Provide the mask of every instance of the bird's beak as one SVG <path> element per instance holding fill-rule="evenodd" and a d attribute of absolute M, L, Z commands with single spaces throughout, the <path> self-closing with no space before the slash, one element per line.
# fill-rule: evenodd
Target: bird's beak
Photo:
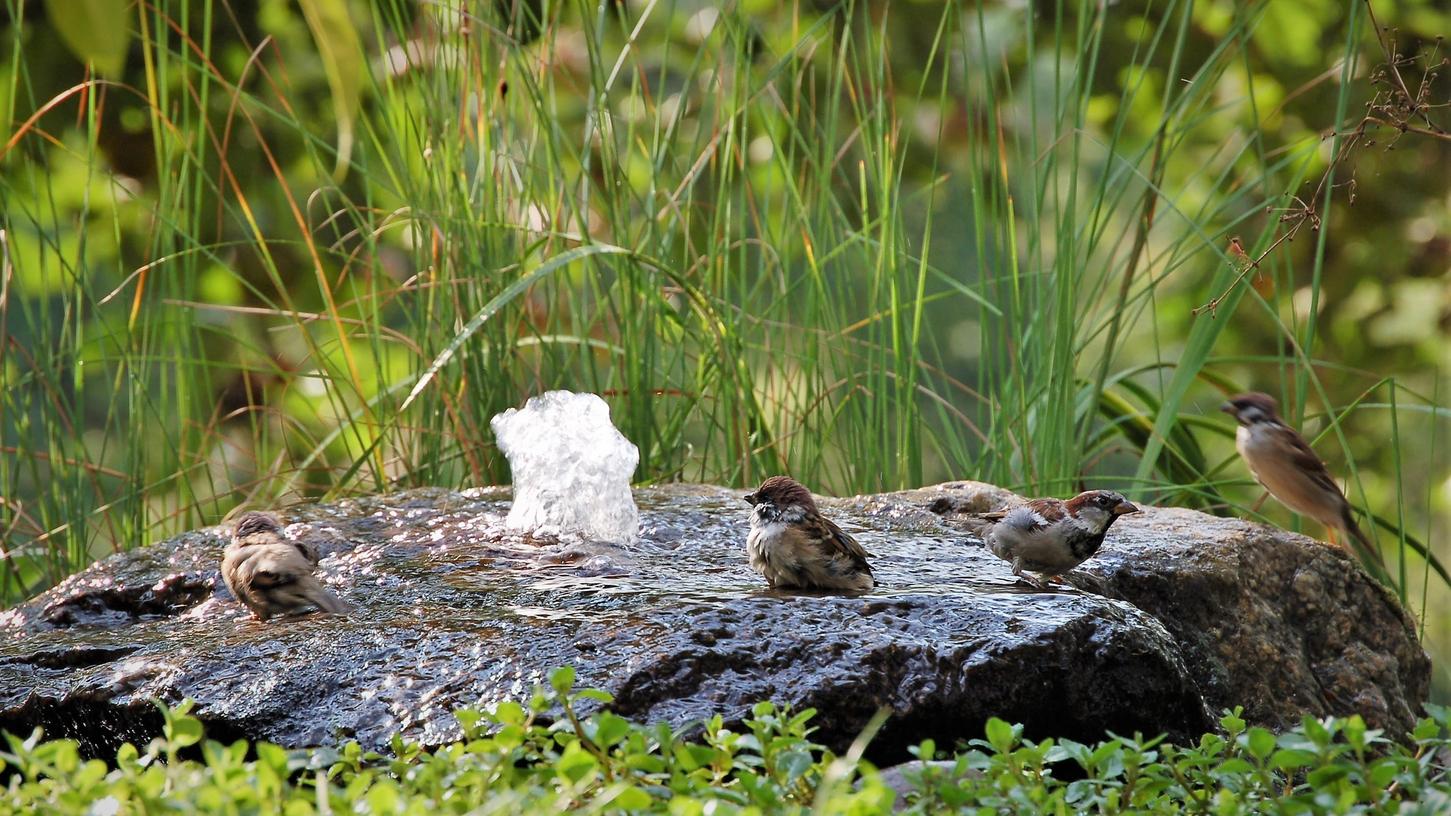
<path fill-rule="evenodd" d="M 751 505 L 756 505 L 758 502 L 757 495 L 754 493 L 749 493 L 743 497 L 745 501 Z"/>
<path fill-rule="evenodd" d="M 1228 414 L 1235 415 L 1237 412 L 1232 402 L 1224 402 L 1219 406 L 1219 410 Z"/>
<path fill-rule="evenodd" d="M 1122 501 L 1113 508 L 1112 512 L 1114 516 L 1119 516 L 1141 512 L 1137 506 L 1128 501 Z"/>

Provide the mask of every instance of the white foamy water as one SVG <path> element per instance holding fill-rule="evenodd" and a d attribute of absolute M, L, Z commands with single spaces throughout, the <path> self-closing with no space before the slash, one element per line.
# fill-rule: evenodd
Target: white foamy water
<path fill-rule="evenodd" d="M 608 406 L 597 394 L 551 391 L 529 399 L 522 409 L 509 409 L 493 417 L 490 425 L 502 450 L 510 462 L 515 496 L 507 520 L 508 527 L 553 534 L 572 533 L 593 539 L 621 543 L 634 542 L 638 531 L 638 512 L 629 485 L 639 460 L 639 450 L 611 423 Z"/>

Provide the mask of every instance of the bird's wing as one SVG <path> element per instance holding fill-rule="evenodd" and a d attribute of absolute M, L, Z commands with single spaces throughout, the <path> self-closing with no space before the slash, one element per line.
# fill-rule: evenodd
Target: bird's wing
<path fill-rule="evenodd" d="M 829 539 L 837 551 L 861 561 L 864 565 L 868 554 L 864 547 L 832 521 L 823 518 L 823 520 L 829 532 Z"/>
<path fill-rule="evenodd" d="M 812 547 L 827 555 L 848 558 L 854 566 L 871 575 L 871 570 L 867 561 L 868 553 L 853 537 L 842 530 L 833 522 L 821 516 L 817 516 L 813 519 L 809 517 L 801 524 L 793 527 L 788 527 L 784 534 Z"/>
<path fill-rule="evenodd" d="M 254 568 L 252 572 L 251 582 L 259 588 L 271 588 L 295 583 L 301 578 L 312 574 L 312 563 L 303 552 L 290 543 L 271 545 L 254 556 Z"/>
<path fill-rule="evenodd" d="M 1027 502 L 1027 506 L 1048 525 L 1055 524 L 1067 518 L 1067 511 L 1065 503 L 1056 499 L 1035 499 Z"/>
<path fill-rule="evenodd" d="M 1024 504 L 981 515 L 984 519 L 995 522 L 1005 521 L 1025 532 L 1035 532 L 1048 528 L 1067 517 L 1063 502 L 1053 499 L 1033 499 Z"/>
<path fill-rule="evenodd" d="M 312 563 L 306 550 L 288 542 L 267 547 L 267 552 L 257 554 L 255 567 L 250 580 L 253 587 L 267 597 L 269 603 L 275 606 L 279 612 L 285 613 L 305 604 L 310 604 L 326 612 L 343 613 L 350 611 L 352 606 L 335 595 L 315 576 Z"/>
<path fill-rule="evenodd" d="M 1298 432 L 1286 427 L 1283 436 L 1290 454 L 1290 463 L 1294 468 L 1303 473 L 1318 487 L 1337 495 L 1343 495 L 1339 486 L 1331 476 L 1325 464 Z"/>
<path fill-rule="evenodd" d="M 1384 570 L 1385 564 L 1383 556 L 1355 522 L 1353 511 L 1340 486 L 1330 474 L 1326 465 L 1298 432 L 1286 427 L 1286 441 L 1291 452 L 1290 465 L 1301 472 L 1318 488 L 1339 498 L 1338 521 L 1344 533 L 1351 538 L 1357 550 L 1370 561 Z"/>

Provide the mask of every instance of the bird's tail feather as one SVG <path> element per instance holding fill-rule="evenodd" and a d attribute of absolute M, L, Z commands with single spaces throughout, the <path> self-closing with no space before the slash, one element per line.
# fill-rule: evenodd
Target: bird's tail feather
<path fill-rule="evenodd" d="M 335 614 L 343 614 L 352 611 L 352 606 L 318 583 L 311 588 L 307 595 L 308 600 L 322 611 Z"/>
<path fill-rule="evenodd" d="M 1368 559 L 1379 567 L 1383 573 L 1387 568 L 1382 554 L 1379 549 L 1364 533 L 1354 520 L 1351 509 L 1346 505 L 1342 521 L 1345 535 L 1354 541 L 1356 549 L 1362 558 Z"/>

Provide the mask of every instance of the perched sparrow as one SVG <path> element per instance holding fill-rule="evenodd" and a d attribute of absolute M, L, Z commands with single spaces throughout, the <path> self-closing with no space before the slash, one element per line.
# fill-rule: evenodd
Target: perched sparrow
<path fill-rule="evenodd" d="M 1235 396 L 1221 406 L 1221 410 L 1232 415 L 1238 421 L 1235 446 L 1258 482 L 1281 503 L 1293 511 L 1318 521 L 1333 533 L 1337 531 L 1351 540 L 1364 555 L 1383 567 L 1384 561 L 1379 551 L 1366 537 L 1355 522 L 1350 504 L 1322 461 L 1299 433 L 1279 419 L 1277 402 L 1266 393 L 1252 392 Z"/>
<path fill-rule="evenodd" d="M 1013 572 L 1022 580 L 1040 589 L 1094 555 L 1101 547 L 1107 531 L 1119 516 L 1139 512 L 1139 508 L 1116 492 L 1090 489 L 1067 501 L 1050 498 L 1034 499 L 1021 506 L 982 515 L 983 519 L 995 522 L 984 535 L 984 542 L 995 555 L 1012 563 Z M 1025 571 L 1039 574 L 1040 580 L 1027 575 Z"/>
<path fill-rule="evenodd" d="M 771 586 L 859 592 L 872 589 L 876 584 L 863 547 L 835 524 L 821 515 L 810 492 L 798 482 L 786 476 L 774 476 L 765 480 L 756 491 L 743 497 L 754 506 L 746 547 L 751 567 L 765 578 Z"/>
<path fill-rule="evenodd" d="M 262 621 L 276 615 L 294 614 L 312 608 L 331 613 L 345 613 L 351 608 L 322 585 L 313 573 L 319 556 L 311 546 L 282 538 L 279 520 L 266 513 L 250 512 L 239 518 L 234 528 L 232 539 L 225 551 L 222 564 L 222 576 L 234 596 Z"/>

